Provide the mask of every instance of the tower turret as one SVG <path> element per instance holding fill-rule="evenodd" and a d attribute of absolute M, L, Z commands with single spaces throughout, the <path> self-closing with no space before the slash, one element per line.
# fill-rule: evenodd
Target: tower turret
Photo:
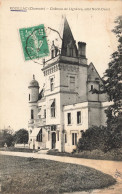
<path fill-rule="evenodd" d="M 29 87 L 29 103 L 37 102 L 38 101 L 39 89 L 39 84 L 35 79 L 35 75 L 33 75 L 33 79 L 29 84 L 28 89 Z"/>
<path fill-rule="evenodd" d="M 37 117 L 38 112 L 37 101 L 38 103 L 39 91 L 39 84 L 35 79 L 35 75 L 33 75 L 33 79 L 29 84 L 28 89 L 29 87 L 29 110 L 30 108 L 29 113 L 30 111 L 29 116 L 30 114 L 28 124 L 29 134 L 31 134 L 31 133 L 34 128 L 34 124 L 38 116 Z M 29 140 L 30 142 L 30 138 L 29 136 Z"/>

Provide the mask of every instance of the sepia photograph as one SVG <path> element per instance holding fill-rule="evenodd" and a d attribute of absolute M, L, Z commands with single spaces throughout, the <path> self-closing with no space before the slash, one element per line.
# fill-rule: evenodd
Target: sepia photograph
<path fill-rule="evenodd" d="M 109 0 L 104 1 L 94 0 L 58 0 L 29 0 L 25 1 L 15 0 L 1 0 L 0 3 L 0 170 L 0 193 L 5 194 L 60 194 L 122 194 L 122 113 L 121 111 L 122 97 L 122 0 L 115 1 Z"/>

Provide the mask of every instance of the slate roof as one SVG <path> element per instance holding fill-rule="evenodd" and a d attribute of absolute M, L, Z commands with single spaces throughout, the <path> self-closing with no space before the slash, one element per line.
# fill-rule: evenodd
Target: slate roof
<path fill-rule="evenodd" d="M 67 46 L 72 43 L 73 44 L 76 51 L 76 55 L 77 57 L 77 53 L 78 53 L 74 38 L 71 31 L 70 27 L 66 18 L 65 16 L 64 21 L 64 23 L 62 35 L 62 41 L 61 54 L 62 56 L 66 56 L 66 54 Z"/>
<path fill-rule="evenodd" d="M 38 81 L 35 80 L 35 76 L 33 74 L 33 80 L 30 82 L 28 87 L 39 87 L 39 85 Z"/>

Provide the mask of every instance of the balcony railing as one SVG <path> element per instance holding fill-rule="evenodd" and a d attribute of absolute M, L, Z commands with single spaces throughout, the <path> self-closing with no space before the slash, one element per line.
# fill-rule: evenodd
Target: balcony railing
<path fill-rule="evenodd" d="M 46 125 L 46 118 L 42 118 L 40 119 L 36 119 L 34 120 L 34 124 L 36 127 L 40 127 Z"/>

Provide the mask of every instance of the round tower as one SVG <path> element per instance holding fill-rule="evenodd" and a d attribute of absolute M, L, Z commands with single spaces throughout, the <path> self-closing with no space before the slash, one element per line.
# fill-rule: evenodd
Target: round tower
<path fill-rule="evenodd" d="M 38 103 L 39 91 L 39 83 L 35 80 L 35 76 L 33 74 L 33 79 L 29 84 L 28 89 L 29 87 L 29 107 L 30 111 L 29 116 L 30 114 L 29 119 L 28 125 L 29 129 L 33 129 L 34 127 L 34 122 L 37 118 L 38 110 L 37 101 Z"/>
<path fill-rule="evenodd" d="M 35 145 L 35 138 L 34 140 L 32 136 L 31 138 L 31 134 L 35 127 L 36 127 L 35 123 L 36 124 L 38 118 L 37 113 L 38 115 L 38 103 L 37 105 L 39 94 L 39 83 L 35 80 L 35 76 L 33 74 L 33 79 L 29 84 L 28 89 L 29 87 L 29 100 L 28 98 L 29 102 L 29 116 L 28 127 L 29 135 L 29 139 L 28 144 L 29 142 L 29 147 L 34 149 Z"/>
<path fill-rule="evenodd" d="M 39 89 L 39 84 L 35 79 L 35 75 L 33 75 L 33 79 L 29 84 L 28 89 L 29 87 L 29 103 L 33 103 L 38 101 Z"/>

